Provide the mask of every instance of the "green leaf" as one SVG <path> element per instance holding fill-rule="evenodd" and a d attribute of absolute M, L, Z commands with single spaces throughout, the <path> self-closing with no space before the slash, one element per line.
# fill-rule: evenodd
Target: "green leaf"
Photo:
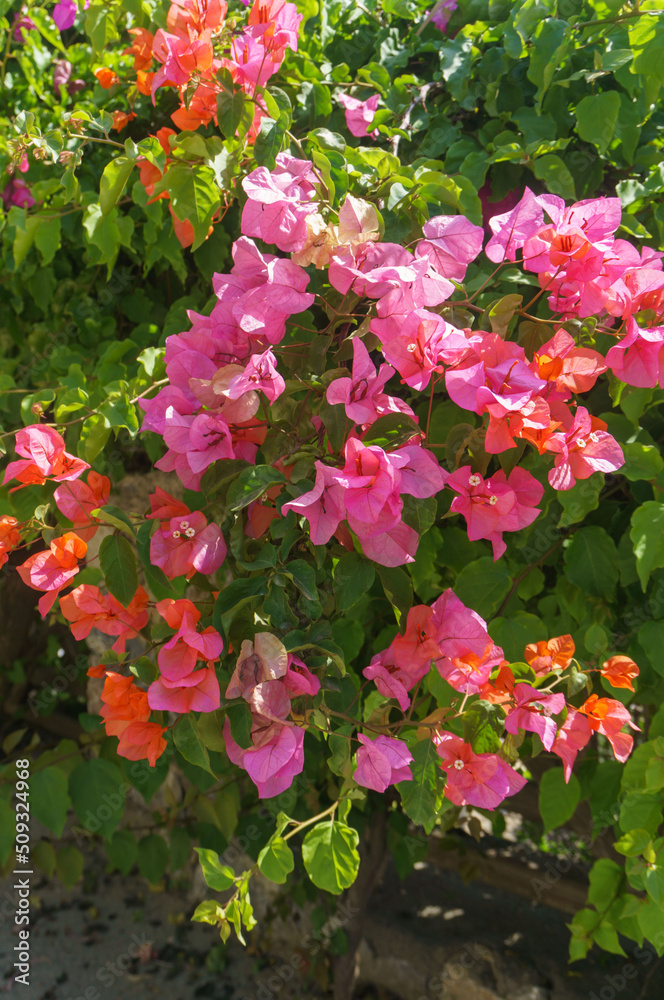
<path fill-rule="evenodd" d="M 632 514 L 630 535 L 636 560 L 637 570 L 644 593 L 652 570 L 664 567 L 664 504 L 654 501 L 645 501 Z"/>
<path fill-rule="evenodd" d="M 65 826 L 67 813 L 71 803 L 68 792 L 68 779 L 64 772 L 55 767 L 47 767 L 32 774 L 29 782 L 30 792 L 31 810 L 34 816 L 59 838 Z"/>
<path fill-rule="evenodd" d="M 152 833 L 142 837 L 138 844 L 137 855 L 137 861 L 140 874 L 152 884 L 159 882 L 167 869 L 169 858 L 169 850 L 168 845 L 163 837 L 156 833 Z"/>
<path fill-rule="evenodd" d="M 378 572 L 385 594 L 393 609 L 399 627 L 404 623 L 408 612 L 413 605 L 413 593 L 411 579 L 405 571 L 397 567 L 393 568 L 378 566 Z"/>
<path fill-rule="evenodd" d="M 267 465 L 260 465 L 243 469 L 237 478 L 230 486 L 227 493 L 226 502 L 229 510 L 234 511 L 241 510 L 262 496 L 271 487 L 286 482 L 285 477 L 277 470 Z"/>
<path fill-rule="evenodd" d="M 207 237 L 212 218 L 221 205 L 220 194 L 213 169 L 205 164 L 180 162 L 170 166 L 162 178 L 155 186 L 154 194 L 158 196 L 163 190 L 169 194 L 172 208 L 178 219 L 182 221 L 188 220 L 193 226 L 195 237 L 192 246 L 192 250 L 198 249 Z"/>
<path fill-rule="evenodd" d="M 340 557 L 333 570 L 333 587 L 337 608 L 341 612 L 345 611 L 354 606 L 371 589 L 375 576 L 375 569 L 373 564 L 362 556 L 354 552 L 345 552 Z"/>
<path fill-rule="evenodd" d="M 242 89 L 237 89 L 232 92 L 222 91 L 217 95 L 217 119 L 220 130 L 227 139 L 233 139 L 242 121 L 245 108 L 246 97 Z M 252 119 L 253 121 L 253 105 L 251 105 Z"/>
<path fill-rule="evenodd" d="M 625 463 L 619 472 L 631 481 L 646 480 L 655 480 L 664 468 L 664 461 L 657 447 L 636 442 L 621 445 L 625 458 Z"/>
<path fill-rule="evenodd" d="M 124 190 L 135 165 L 136 161 L 126 156 L 121 155 L 110 161 L 105 167 L 101 177 L 99 202 L 103 216 L 107 215 L 116 204 Z"/>
<path fill-rule="evenodd" d="M 521 306 L 523 299 L 523 295 L 513 294 L 508 294 L 490 304 L 487 308 L 486 314 L 490 324 L 492 332 L 504 338 L 507 332 L 508 327 L 517 309 Z"/>
<path fill-rule="evenodd" d="M 213 611 L 213 625 L 219 631 L 223 631 L 222 618 L 230 612 L 238 609 L 253 598 L 267 593 L 268 582 L 265 576 L 252 576 L 254 577 L 236 579 L 227 586 L 222 588 L 216 600 Z"/>
<path fill-rule="evenodd" d="M 281 118 L 277 121 L 265 116 L 261 121 L 260 131 L 255 141 L 254 148 L 254 158 L 257 164 L 267 166 L 270 170 L 274 169 L 277 155 L 280 151 L 286 130 L 286 122 Z"/>
<path fill-rule="evenodd" d="M 606 153 L 613 137 L 620 108 L 620 96 L 617 90 L 608 90 L 601 93 L 584 97 L 576 107 L 575 112 L 577 120 L 577 131 L 582 139 L 597 146 L 602 153 Z"/>
<path fill-rule="evenodd" d="M 644 650 L 654 671 L 661 676 L 664 676 L 664 621 L 651 620 L 644 623 L 638 631 L 638 640 L 640 645 Z"/>
<path fill-rule="evenodd" d="M 116 506 L 108 504 L 102 508 L 95 509 L 90 513 L 93 517 L 120 530 L 126 535 L 133 540 L 135 537 L 135 529 L 128 515 L 120 508 Z"/>
<path fill-rule="evenodd" d="M 508 571 L 502 561 L 496 562 L 490 557 L 483 557 L 466 565 L 458 575 L 454 588 L 456 594 L 463 603 L 486 619 L 492 618 L 509 592 L 512 582 Z"/>
<path fill-rule="evenodd" d="M 536 178 L 545 182 L 549 192 L 566 199 L 576 199 L 576 193 L 574 179 L 569 169 L 561 158 L 554 154 L 548 154 L 535 159 L 532 169 Z"/>
<path fill-rule="evenodd" d="M 531 643 L 539 641 L 547 635 L 547 628 L 537 616 L 520 611 L 508 618 L 501 617 L 493 619 L 489 624 L 489 632 L 495 643 L 503 649 L 506 659 L 512 662 L 523 660 L 525 646 Z"/>
<path fill-rule="evenodd" d="M 117 870 L 124 876 L 128 875 L 136 862 L 138 855 L 138 843 L 134 834 L 127 830 L 118 830 L 104 843 L 109 863 L 109 871 Z"/>
<path fill-rule="evenodd" d="M 273 837 L 258 855 L 258 863 L 261 873 L 273 882 L 279 884 L 285 884 L 288 876 L 294 869 L 294 856 L 286 841 L 281 837 Z"/>
<path fill-rule="evenodd" d="M 195 849 L 198 855 L 201 867 L 206 884 L 212 889 L 219 892 L 224 891 L 232 886 L 235 880 L 235 874 L 232 868 L 221 864 L 218 854 L 214 850 L 197 847 Z"/>
<path fill-rule="evenodd" d="M 466 708 L 463 717 L 463 735 L 465 741 L 471 743 L 473 751 L 477 753 L 495 752 L 499 751 L 502 744 L 500 737 L 503 732 L 503 726 L 504 716 L 500 707 L 479 699 Z"/>
<path fill-rule="evenodd" d="M 64 845 L 58 849 L 56 856 L 56 873 L 59 879 L 62 881 L 66 888 L 71 888 L 80 878 L 83 872 L 84 864 L 84 857 L 80 850 L 72 845 Z"/>
<path fill-rule="evenodd" d="M 581 790 L 580 785 L 574 774 L 571 775 L 569 783 L 565 784 L 563 768 L 553 767 L 546 771 L 540 780 L 539 795 L 539 808 L 544 824 L 545 833 L 557 828 L 569 820 L 574 813 L 580 798 Z"/>
<path fill-rule="evenodd" d="M 414 436 L 422 436 L 422 431 L 418 424 L 410 417 L 405 414 L 393 413 L 379 418 L 372 424 L 361 440 L 365 446 L 375 445 L 386 450 L 392 450 L 404 444 Z"/>
<path fill-rule="evenodd" d="M 416 824 L 424 827 L 430 832 L 437 815 L 437 778 L 441 761 L 432 739 L 425 739 L 414 744 L 410 748 L 414 759 L 410 766 L 413 780 L 401 782 L 397 785 L 401 798 L 404 812 Z"/>
<path fill-rule="evenodd" d="M 46 265 L 50 264 L 53 260 L 61 242 L 61 222 L 60 217 L 56 216 L 49 219 L 42 219 L 35 233 L 35 244 L 39 250 L 42 257 L 42 263 Z"/>
<path fill-rule="evenodd" d="M 588 512 L 599 507 L 599 497 L 605 482 L 605 478 L 602 472 L 595 472 L 587 480 L 579 480 L 571 489 L 557 492 L 557 499 L 563 508 L 563 512 L 558 523 L 558 527 L 565 527 L 583 520 Z"/>
<path fill-rule="evenodd" d="M 194 719 L 190 713 L 181 716 L 172 731 L 175 746 L 187 761 L 212 773 L 207 749 L 199 733 Z"/>
<path fill-rule="evenodd" d="M 124 810 L 126 784 L 123 775 L 117 766 L 102 758 L 93 758 L 76 766 L 69 777 L 69 792 L 74 811 L 83 826 L 92 833 L 99 833 L 105 837 L 109 837 L 118 825 Z"/>
<path fill-rule="evenodd" d="M 138 577 L 136 556 L 135 551 L 128 539 L 120 535 L 108 536 L 102 540 L 99 550 L 100 567 L 108 589 L 111 593 L 123 606 L 127 607 L 135 595 L 138 587 Z"/>
<path fill-rule="evenodd" d="M 311 880 L 318 888 L 337 895 L 354 883 L 358 873 L 360 860 L 358 851 L 359 835 L 355 829 L 337 821 L 319 822 L 305 836 L 302 846 L 302 855 L 305 868 Z"/>
<path fill-rule="evenodd" d="M 314 567 L 302 559 L 298 559 L 290 562 L 284 567 L 282 571 L 285 576 L 291 579 L 308 600 L 318 600 L 318 592 L 316 584 L 316 575 Z"/>
<path fill-rule="evenodd" d="M 596 526 L 583 527 L 574 534 L 564 556 L 567 578 L 579 587 L 587 594 L 594 597 L 607 597 L 614 591 L 619 577 L 617 549 L 612 539 L 603 528 Z"/>

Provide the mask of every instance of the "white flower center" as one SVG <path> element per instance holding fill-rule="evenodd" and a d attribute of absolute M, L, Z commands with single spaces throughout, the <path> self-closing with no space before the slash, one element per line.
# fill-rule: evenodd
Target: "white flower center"
<path fill-rule="evenodd" d="M 196 533 L 194 528 L 189 527 L 185 530 L 184 535 L 185 533 L 186 537 L 190 538 L 194 537 Z"/>
<path fill-rule="evenodd" d="M 576 443 L 577 447 L 581 448 L 585 448 L 587 443 L 585 439 L 581 438 L 577 438 Z"/>
<path fill-rule="evenodd" d="M 464 762 L 460 759 L 456 759 L 454 762 L 454 768 L 459 771 L 463 769 L 465 765 L 464 766 Z"/>
<path fill-rule="evenodd" d="M 410 353 L 416 352 L 417 346 L 415 343 L 411 343 L 407 346 L 407 351 Z"/>
<path fill-rule="evenodd" d="M 469 477 L 468 482 L 469 486 L 473 487 L 481 484 L 481 478 L 478 474 L 474 474 Z"/>
<path fill-rule="evenodd" d="M 181 532 L 177 530 L 174 530 L 172 533 L 172 537 L 177 539 L 178 538 L 181 536 Z"/>
<path fill-rule="evenodd" d="M 495 495 L 491 495 L 488 499 L 488 503 L 493 506 L 497 503 L 498 499 Z"/>
<path fill-rule="evenodd" d="M 189 522 L 185 520 L 184 520 L 180 522 L 180 528 L 183 532 L 184 531 L 188 528 L 189 528 Z"/>
<path fill-rule="evenodd" d="M 591 432 L 589 436 L 590 440 L 594 443 L 598 443 L 599 439 L 598 434 L 597 436 L 596 432 Z"/>

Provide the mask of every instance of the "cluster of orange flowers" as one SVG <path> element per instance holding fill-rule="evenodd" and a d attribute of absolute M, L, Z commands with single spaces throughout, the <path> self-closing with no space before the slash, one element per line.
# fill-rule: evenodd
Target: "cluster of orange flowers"
<path fill-rule="evenodd" d="M 102 665 L 88 668 L 88 676 L 105 677 L 101 699 L 104 704 L 100 712 L 103 719 L 107 736 L 119 737 L 118 754 L 130 760 L 147 759 L 152 767 L 168 745 L 163 737 L 166 727 L 151 721 L 147 692 L 137 687 L 132 677 L 125 677 L 113 671 L 106 671 Z"/>

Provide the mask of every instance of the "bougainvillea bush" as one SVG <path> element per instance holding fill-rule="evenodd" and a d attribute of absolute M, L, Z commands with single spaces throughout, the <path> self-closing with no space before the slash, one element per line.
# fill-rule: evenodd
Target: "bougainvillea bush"
<path fill-rule="evenodd" d="M 3 329 L 4 441 L 11 447 L 4 474 L 0 551 L 47 621 L 64 623 L 81 644 L 96 629 L 109 647 L 86 672 L 103 683 L 99 716 L 81 713 L 82 736 L 34 758 L 33 809 L 55 836 L 37 846 L 39 864 L 71 882 L 81 873 L 81 852 L 57 844 L 72 806 L 76 836 L 101 835 L 112 866 L 158 880 L 182 866 L 194 846 L 212 897 L 193 916 L 241 938 L 254 927 L 250 879 L 258 870 L 302 901 L 320 889 L 334 897 L 351 888 L 377 829 L 404 874 L 427 853 L 426 835 L 485 815 L 499 835 L 512 798 L 536 783 L 546 831 L 566 823 L 587 800 L 596 834 L 609 828 L 625 866 L 605 857 L 592 868 L 588 904 L 572 921 L 571 958 L 582 958 L 593 944 L 621 953 L 620 935 L 664 950 L 662 848 L 662 570 L 664 286 L 660 192 L 662 31 L 653 4 L 453 3 L 235 2 L 76 6 L 74 0 L 5 16 L 5 265 L 11 312 Z M 142 840 L 121 826 L 126 791 L 135 786 L 149 803 L 175 763 L 191 784 L 183 802 L 167 794 Z M 126 468 L 150 471 L 149 507 L 119 506 L 115 490 Z M 232 837 L 240 837 L 254 865 L 237 872 L 223 858 Z M 30 735 L 20 719 L 5 749 L 24 758 Z"/>

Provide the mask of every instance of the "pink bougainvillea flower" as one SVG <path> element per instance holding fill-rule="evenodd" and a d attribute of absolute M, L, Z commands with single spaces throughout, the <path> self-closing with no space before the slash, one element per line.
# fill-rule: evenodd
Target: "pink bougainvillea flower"
<path fill-rule="evenodd" d="M 285 676 L 289 668 L 289 655 L 280 640 L 270 633 L 257 633 L 253 641 L 244 639 L 234 671 L 224 696 L 229 699 L 241 697 L 248 700 L 257 685 L 270 680 L 276 680 Z"/>
<path fill-rule="evenodd" d="M 390 648 L 395 664 L 401 669 L 415 674 L 425 667 L 428 672 L 431 661 L 439 655 L 439 647 L 435 638 L 436 629 L 431 627 L 432 609 L 425 605 L 417 605 L 409 610 L 404 633 L 398 634 L 392 642 Z"/>
<path fill-rule="evenodd" d="M 158 566 L 170 580 L 183 575 L 190 579 L 196 572 L 207 574 L 215 572 L 222 564 L 226 556 L 226 546 L 220 528 L 215 523 L 208 524 L 203 513 L 195 511 L 183 518 L 175 517 L 160 526 L 151 538 L 150 547 L 150 558 L 153 565 Z"/>
<path fill-rule="evenodd" d="M 436 313 L 422 308 L 411 310 L 404 315 L 389 316 L 385 319 L 373 319 L 370 330 L 380 338 L 386 360 L 399 372 L 406 384 L 420 391 L 427 388 L 434 372 L 443 372 L 445 364 L 456 363 L 469 352 L 469 343 L 462 332 L 451 326 Z"/>
<path fill-rule="evenodd" d="M 117 637 L 112 647 L 116 652 L 124 653 L 126 641 L 137 636 L 141 629 L 147 625 L 149 618 L 148 608 L 149 598 L 143 587 L 139 586 L 129 605 L 125 608 L 110 594 L 103 595 L 97 586 L 82 584 L 66 595 L 60 597 L 60 611 L 70 624 L 72 634 L 79 641 L 87 637 L 93 627 L 104 634 Z"/>
<path fill-rule="evenodd" d="M 561 758 L 563 762 L 564 777 L 567 784 L 571 775 L 573 766 L 578 752 L 586 746 L 592 735 L 592 729 L 586 716 L 572 707 L 568 705 L 566 719 L 561 727 L 551 748 L 552 752 Z"/>
<path fill-rule="evenodd" d="M 405 712 L 410 705 L 410 699 L 408 692 L 425 676 L 429 669 L 429 662 L 421 663 L 419 670 L 413 670 L 410 663 L 406 663 L 403 667 L 397 666 L 391 646 L 373 657 L 369 665 L 363 669 L 363 674 L 367 679 L 374 680 L 377 690 L 387 698 L 393 698 L 397 700 L 401 709 Z"/>
<path fill-rule="evenodd" d="M 260 390 L 270 402 L 274 402 L 285 390 L 285 381 L 276 368 L 277 360 L 273 352 L 269 348 L 261 354 L 252 355 L 243 372 L 233 377 L 230 382 L 227 395 L 231 399 L 237 399 L 245 393 L 252 390 Z"/>
<path fill-rule="evenodd" d="M 485 247 L 485 255 L 494 263 L 500 263 L 504 261 L 516 261 L 516 252 L 522 248 L 526 240 L 543 225 L 543 210 L 539 200 L 527 186 L 523 195 L 515 207 L 506 213 L 489 218 L 489 225 L 493 235 Z"/>
<path fill-rule="evenodd" d="M 492 670 L 504 661 L 503 650 L 492 642 L 486 627 L 486 622 L 477 613 L 466 607 L 451 589 L 447 589 L 432 605 L 431 625 L 440 652 L 433 662 L 441 675 L 455 690 L 477 694 L 488 681 Z"/>
<path fill-rule="evenodd" d="M 177 682 L 169 681 L 164 675 L 152 682 L 148 689 L 148 700 L 150 709 L 168 711 L 183 715 L 193 711 L 200 712 L 214 712 L 220 707 L 220 690 L 218 681 L 213 667 L 204 667 L 193 671 Z"/>
<path fill-rule="evenodd" d="M 565 698 L 563 694 L 544 694 L 526 683 L 520 682 L 514 685 L 514 694 L 515 704 L 509 711 L 504 724 L 507 732 L 516 735 L 519 729 L 539 734 L 545 749 L 551 750 L 557 733 L 557 725 L 552 716 L 561 713 L 565 706 Z"/>
<path fill-rule="evenodd" d="M 320 689 L 320 681 L 308 668 L 300 659 L 291 654 L 288 654 L 288 666 L 286 674 L 283 677 L 283 684 L 290 697 L 296 697 L 304 695 L 315 696 Z"/>
<path fill-rule="evenodd" d="M 30 425 L 16 432 L 15 449 L 22 459 L 9 463 L 6 469 L 3 485 L 15 478 L 23 485 L 42 484 L 49 478 L 58 482 L 77 479 L 85 469 L 90 468 L 89 464 L 66 452 L 64 439 L 50 426 Z"/>
<path fill-rule="evenodd" d="M 243 235 L 260 239 L 269 244 L 273 244 L 286 253 L 294 253 L 302 249 L 307 241 L 308 233 L 306 219 L 318 209 L 316 186 L 317 180 L 309 161 L 297 159 L 286 153 L 278 153 L 275 168 L 271 171 L 262 165 L 252 171 L 242 180 L 242 186 L 248 197 L 242 212 L 241 228 Z"/>
<path fill-rule="evenodd" d="M 61 32 L 73 26 L 78 10 L 75 0 L 60 0 L 53 9 L 52 14 L 53 19 L 56 25 Z"/>
<path fill-rule="evenodd" d="M 451 511 L 463 514 L 466 520 L 469 540 L 488 539 L 493 546 L 494 560 L 500 557 L 507 549 L 502 537 L 503 531 L 517 531 L 531 524 L 541 511 L 535 505 L 540 502 L 545 488 L 526 470 L 515 468 L 507 479 L 502 470 L 486 480 L 478 473 L 473 473 L 471 466 L 463 466 L 447 477 L 445 484 L 459 494 L 451 503 Z"/>
<path fill-rule="evenodd" d="M 388 786 L 403 781 L 412 780 L 412 774 L 408 765 L 412 762 L 413 757 L 408 748 L 401 740 L 379 734 L 373 740 L 360 733 L 357 738 L 362 745 L 358 750 L 356 755 L 357 767 L 353 775 L 356 784 L 384 793 Z"/>
<path fill-rule="evenodd" d="M 463 215 L 455 216 L 437 216 L 430 219 L 422 226 L 425 239 L 416 244 L 415 253 L 418 257 L 425 256 L 434 261 L 437 271 L 447 278 L 461 283 L 464 279 L 468 264 L 475 260 L 482 249 L 484 232 L 482 228 L 471 223 Z"/>
<path fill-rule="evenodd" d="M 375 140 L 379 137 L 378 130 L 368 131 L 374 119 L 380 98 L 380 94 L 374 94 L 368 100 L 363 101 L 346 94 L 342 94 L 337 97 L 339 103 L 344 107 L 347 128 L 353 136 L 362 138 L 368 135 Z"/>
<path fill-rule="evenodd" d="M 256 726 L 252 729 L 253 746 L 246 750 L 239 747 L 232 737 L 229 719 L 225 719 L 223 731 L 227 754 L 232 763 L 246 770 L 252 780 L 258 789 L 259 798 L 271 798 L 287 790 L 291 785 L 294 777 L 302 771 L 304 764 L 304 754 L 303 749 L 304 731 L 299 727 L 287 724 L 271 723 L 267 726 L 261 724 L 260 728 Z"/>
<path fill-rule="evenodd" d="M 354 338 L 352 342 L 353 348 L 353 358 L 352 377 L 336 379 L 329 384 L 326 395 L 327 401 L 331 404 L 344 404 L 348 418 L 359 424 L 369 423 L 375 420 L 377 415 L 375 401 L 375 396 L 381 398 L 384 385 L 394 373 L 394 369 L 383 363 L 378 373 L 362 340 Z"/>
<path fill-rule="evenodd" d="M 461 737 L 449 732 L 444 731 L 434 735 L 433 740 L 436 745 L 436 749 L 443 762 L 441 766 L 446 775 L 445 796 L 457 806 L 470 805 L 490 810 L 494 810 L 506 797 L 516 794 L 526 785 L 526 779 L 495 754 L 487 753 L 474 753 L 470 744 L 463 741 Z"/>
<path fill-rule="evenodd" d="M 450 18 L 458 6 L 457 0 L 437 0 L 430 16 L 430 23 L 442 32 L 446 32 Z"/>
<path fill-rule="evenodd" d="M 496 334 L 485 334 L 481 342 L 474 347 L 474 357 L 469 357 L 455 368 L 447 370 L 445 377 L 447 391 L 454 402 L 463 408 L 479 414 L 489 413 L 489 421 L 485 442 L 485 450 L 494 455 L 515 446 L 509 424 L 509 419 L 518 414 L 528 417 L 530 425 L 548 428 L 550 421 L 550 409 L 541 394 L 548 384 L 533 373 L 520 346 L 503 340 Z"/>
<path fill-rule="evenodd" d="M 549 483 L 555 490 L 567 490 L 572 488 L 577 480 L 587 479 L 596 471 L 607 473 L 617 471 L 624 463 L 624 456 L 621 447 L 606 429 L 606 423 L 597 417 L 591 416 L 586 408 L 579 406 L 570 427 L 563 432 L 556 432 L 549 437 L 545 445 L 546 450 L 555 454 L 554 467 L 548 474 Z"/>
<path fill-rule="evenodd" d="M 85 557 L 87 550 L 87 544 L 73 532 L 67 532 L 62 536 L 51 541 L 49 549 L 30 556 L 22 565 L 17 567 L 19 573 L 25 584 L 35 590 L 46 591 L 37 604 L 43 618 L 53 605 L 59 593 L 79 572 L 79 561 Z"/>
<path fill-rule="evenodd" d="M 344 496 L 344 488 L 337 480 L 333 469 L 319 461 L 315 461 L 316 475 L 314 488 L 282 506 L 281 511 L 284 516 L 291 510 L 307 519 L 309 523 L 311 542 L 316 545 L 326 544 L 334 534 L 345 515 Z"/>
<path fill-rule="evenodd" d="M 606 356 L 606 362 L 616 377 L 627 384 L 638 387 L 651 388 L 664 384 L 664 326 L 652 327 L 648 329 L 641 328 L 633 317 L 628 317 L 626 326 L 627 335 L 610 349 Z"/>
<path fill-rule="evenodd" d="M 155 489 L 155 493 L 150 495 L 150 513 L 146 515 L 146 519 L 157 519 L 161 521 L 169 521 L 175 517 L 185 517 L 191 513 L 188 506 L 165 491 L 158 485 Z"/>
<path fill-rule="evenodd" d="M 538 676 L 544 676 L 557 668 L 563 670 L 570 664 L 575 652 L 575 644 L 571 635 L 567 634 L 545 641 L 529 644 L 525 647 L 524 659 L 532 668 Z"/>
<path fill-rule="evenodd" d="M 98 474 L 92 469 L 88 474 L 86 483 L 79 480 L 74 480 L 63 483 L 54 491 L 54 499 L 58 508 L 73 524 L 79 537 L 87 541 L 96 533 L 98 522 L 92 515 L 92 511 L 105 506 L 108 502 L 110 491 L 110 481 L 108 477 Z"/>
<path fill-rule="evenodd" d="M 591 730 L 599 733 L 605 736 L 611 744 L 616 759 L 622 763 L 627 760 L 632 751 L 634 741 L 632 736 L 621 731 L 627 724 L 633 729 L 638 731 L 639 727 L 635 725 L 627 708 L 620 702 L 614 699 L 602 698 L 593 693 L 578 710 L 586 716 Z"/>
<path fill-rule="evenodd" d="M 20 208 L 29 208 L 34 206 L 36 202 L 27 183 L 22 178 L 14 176 L 9 179 L 3 189 L 1 194 L 3 205 L 7 211 L 13 204 Z"/>

